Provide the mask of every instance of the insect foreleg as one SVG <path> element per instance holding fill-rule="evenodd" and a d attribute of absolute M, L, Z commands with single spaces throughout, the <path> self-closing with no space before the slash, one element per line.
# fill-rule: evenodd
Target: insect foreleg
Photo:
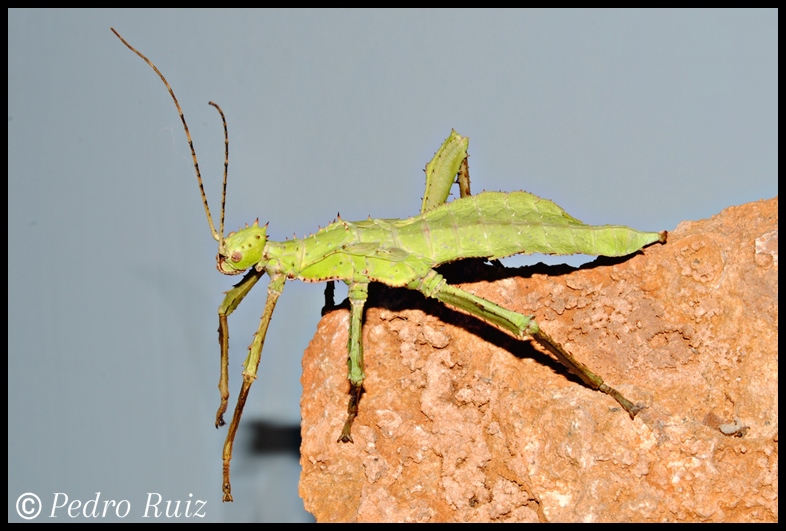
<path fill-rule="evenodd" d="M 348 415 L 343 428 L 342 433 L 337 442 L 353 442 L 351 435 L 351 426 L 358 412 L 358 406 L 362 392 L 363 382 L 365 378 L 364 369 L 362 334 L 362 322 L 364 306 L 368 297 L 368 283 L 355 282 L 349 284 L 349 297 L 351 308 L 348 347 L 348 377 L 350 384 L 350 397 L 347 411 Z"/>
<path fill-rule="evenodd" d="M 231 423 L 230 424 L 223 450 L 223 502 L 232 502 L 230 478 L 230 464 L 234 440 L 250 388 L 257 376 L 257 372 L 263 346 L 270 320 L 277 301 L 283 289 L 286 278 L 283 274 L 272 275 L 268 288 L 268 295 L 258 329 L 250 346 L 248 355 L 244 363 L 243 381 Z M 231 312 L 248 292 L 258 278 L 251 280 L 253 276 L 249 273 L 238 285 L 229 292 L 225 300 L 227 315 Z M 230 295 L 234 290 L 238 291 L 230 301 Z M 222 325 L 227 321 L 224 315 Z M 222 352 L 224 347 L 224 343 L 222 342 Z"/>
<path fill-rule="evenodd" d="M 216 415 L 216 428 L 224 425 L 223 414 L 227 411 L 229 394 L 228 383 L 228 348 L 229 344 L 228 317 L 235 309 L 260 279 L 264 272 L 252 268 L 233 288 L 227 291 L 224 299 L 218 310 L 219 318 L 219 326 L 218 330 L 221 355 L 220 361 L 221 367 L 220 372 L 219 389 L 221 397 L 221 402 Z"/>
<path fill-rule="evenodd" d="M 617 391 L 604 383 L 603 379 L 577 360 L 566 350 L 543 331 L 533 317 L 508 310 L 494 303 L 446 283 L 444 278 L 433 270 L 424 278 L 414 282 L 408 286 L 442 302 L 460 309 L 511 332 L 514 336 L 524 339 L 530 337 L 535 339 L 557 358 L 569 371 L 579 377 L 588 385 L 613 397 L 629 414 L 632 419 L 641 408 L 628 400 Z"/>

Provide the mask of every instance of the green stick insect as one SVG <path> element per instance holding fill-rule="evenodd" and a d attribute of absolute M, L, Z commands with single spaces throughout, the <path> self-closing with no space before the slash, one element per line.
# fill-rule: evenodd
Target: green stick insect
<path fill-rule="evenodd" d="M 516 313 L 447 283 L 434 267 L 466 258 L 497 259 L 521 253 L 574 254 L 626 256 L 650 244 L 666 241 L 666 232 L 640 232 L 624 226 L 589 226 L 567 214 L 556 203 L 525 192 L 485 192 L 471 197 L 467 164 L 468 139 L 452 132 L 427 167 L 427 186 L 420 215 L 406 219 L 372 219 L 356 222 L 338 220 L 306 238 L 275 242 L 267 239 L 267 225 L 259 227 L 258 222 L 223 237 L 228 160 L 227 123 L 219 106 L 210 102 L 220 113 L 225 131 L 225 158 L 220 227 L 216 232 L 207 201 L 191 136 L 180 106 L 168 82 L 154 64 L 111 29 L 120 40 L 153 68 L 170 92 L 181 119 L 189 145 L 208 223 L 218 244 L 217 269 L 225 275 L 246 274 L 226 295 L 218 310 L 221 369 L 219 384 L 221 400 L 216 416 L 216 428 L 225 424 L 223 416 L 228 407 L 228 318 L 265 273 L 269 274 L 268 295 L 259 325 L 244 363 L 243 380 L 223 450 L 223 501 L 232 501 L 230 471 L 233 443 L 251 386 L 255 379 L 270 318 L 287 279 L 314 282 L 339 280 L 347 283 L 350 306 L 348 353 L 349 404 L 347 418 L 337 442 L 352 442 L 351 427 L 357 413 L 365 376 L 361 335 L 363 311 L 370 281 L 413 290 L 477 317 L 508 332 L 520 339 L 534 339 L 590 387 L 612 396 L 633 418 L 641 408 L 620 394 L 553 340 L 531 316 Z M 457 174 L 462 198 L 445 203 Z"/>

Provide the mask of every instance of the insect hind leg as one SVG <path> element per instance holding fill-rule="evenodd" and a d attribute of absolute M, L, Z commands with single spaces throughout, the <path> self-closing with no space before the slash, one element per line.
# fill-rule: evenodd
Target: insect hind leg
<path fill-rule="evenodd" d="M 606 384 L 602 378 L 574 357 L 563 347 L 542 330 L 534 318 L 504 308 L 492 302 L 446 283 L 445 278 L 432 269 L 423 279 L 411 283 L 408 287 L 420 291 L 425 295 L 437 299 L 446 304 L 460 309 L 485 321 L 508 331 L 520 339 L 532 338 L 542 345 L 563 365 L 572 373 L 579 377 L 585 384 L 614 398 L 632 418 L 643 408 L 631 402 L 616 390 Z"/>

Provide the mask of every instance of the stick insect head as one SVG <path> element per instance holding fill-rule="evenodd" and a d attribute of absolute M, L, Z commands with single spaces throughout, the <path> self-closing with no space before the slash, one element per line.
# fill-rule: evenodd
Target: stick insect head
<path fill-rule="evenodd" d="M 264 249 L 267 239 L 266 233 L 267 225 L 260 227 L 257 219 L 252 225 L 238 231 L 228 234 L 217 256 L 217 268 L 222 274 L 233 275 L 242 273 L 249 268 L 263 261 Z"/>

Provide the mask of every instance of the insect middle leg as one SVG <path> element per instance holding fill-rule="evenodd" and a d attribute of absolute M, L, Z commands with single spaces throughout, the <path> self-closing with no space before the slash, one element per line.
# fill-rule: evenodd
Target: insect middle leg
<path fill-rule="evenodd" d="M 353 442 L 351 434 L 351 426 L 358 412 L 358 407 L 363 388 L 363 382 L 365 378 L 363 354 L 362 333 L 362 322 L 364 307 L 368 297 L 368 283 L 353 282 L 349 284 L 349 297 L 351 308 L 348 347 L 348 377 L 350 384 L 350 395 L 347 412 L 347 419 L 337 442 Z"/>

